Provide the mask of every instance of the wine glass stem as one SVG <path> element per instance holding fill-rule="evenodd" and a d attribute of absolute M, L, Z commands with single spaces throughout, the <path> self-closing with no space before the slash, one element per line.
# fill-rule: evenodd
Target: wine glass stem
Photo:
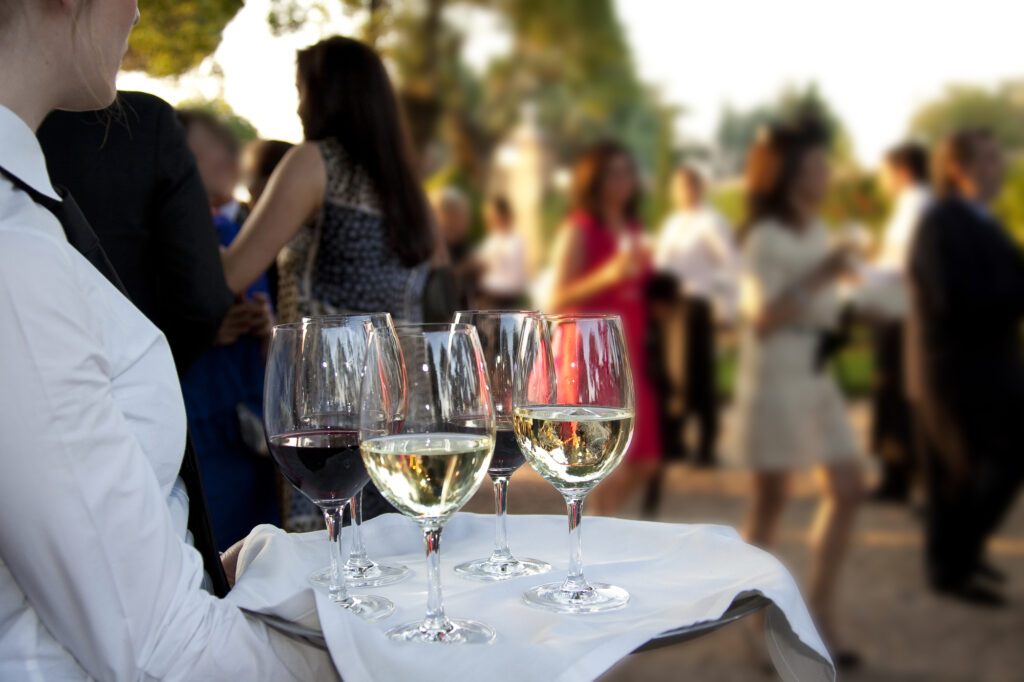
<path fill-rule="evenodd" d="M 507 562 L 513 559 L 508 545 L 507 528 L 507 490 L 509 478 L 503 476 L 493 479 L 494 488 L 496 515 L 495 546 L 489 561 L 494 562 Z"/>
<path fill-rule="evenodd" d="M 583 497 L 566 497 L 570 533 L 569 544 L 570 548 L 569 565 L 569 572 L 563 584 L 562 589 L 567 591 L 578 592 L 591 589 L 583 574 L 582 545 L 581 525 L 582 517 Z"/>
<path fill-rule="evenodd" d="M 423 530 L 428 572 L 428 598 L 426 614 L 422 628 L 431 631 L 446 631 L 451 628 L 451 624 L 448 620 L 445 613 L 441 585 L 440 558 L 440 544 L 441 530 L 440 526 L 425 526 Z"/>
<path fill-rule="evenodd" d="M 342 573 L 342 555 L 341 538 L 343 505 L 335 505 L 322 508 L 330 543 L 330 582 L 328 590 L 332 600 L 339 601 L 347 598 L 347 594 L 344 577 Z"/>
<path fill-rule="evenodd" d="M 363 494 L 361 490 L 350 500 L 350 506 L 352 541 L 349 556 L 345 564 L 346 568 L 358 570 L 369 568 L 371 564 L 367 556 L 361 531 L 362 517 L 362 504 Z"/>

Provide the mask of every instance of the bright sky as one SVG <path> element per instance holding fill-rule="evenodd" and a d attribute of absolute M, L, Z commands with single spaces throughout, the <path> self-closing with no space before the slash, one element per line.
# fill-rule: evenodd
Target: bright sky
<path fill-rule="evenodd" d="M 680 134 L 692 140 L 710 141 L 723 103 L 746 107 L 771 99 L 786 83 L 816 82 L 849 128 L 858 158 L 872 165 L 887 146 L 899 140 L 915 107 L 941 92 L 947 82 L 969 82 L 990 85 L 1024 74 L 1020 32 L 1024 22 L 1024 1 L 1015 0 L 862 0 L 856 3 L 815 0 L 617 0 L 619 16 L 627 31 L 642 78 L 661 87 L 668 102 L 685 106 L 689 113 L 679 121 Z M 235 110 L 256 124 L 262 136 L 297 141 L 302 133 L 295 115 L 294 51 L 332 33 L 352 31 L 352 21 L 338 14 L 322 27 L 279 38 L 271 37 L 265 22 L 269 0 L 249 0 L 226 31 L 215 58 L 224 73 L 223 93 L 210 73 L 210 59 L 197 73 L 175 81 L 159 81 L 135 73 L 121 74 L 120 88 L 149 90 L 174 103 L 198 95 L 210 97 L 222 94 Z M 508 42 L 485 12 L 461 11 L 454 17 L 467 28 L 466 59 L 479 68 L 494 53 L 508 50 Z"/>

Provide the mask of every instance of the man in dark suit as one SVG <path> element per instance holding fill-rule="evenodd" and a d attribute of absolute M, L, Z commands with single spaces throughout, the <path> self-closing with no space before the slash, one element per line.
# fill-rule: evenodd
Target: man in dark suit
<path fill-rule="evenodd" d="M 987 206 L 999 192 L 1004 176 L 1003 156 L 994 138 L 987 131 L 965 130 L 954 134 L 937 149 L 934 178 L 939 198 L 922 218 L 910 256 L 909 271 L 912 288 L 912 308 L 907 330 L 907 387 L 921 429 L 928 498 L 926 529 L 926 563 L 929 581 L 936 590 L 980 604 L 992 606 L 1003 604 L 1002 595 L 978 579 L 999 577 L 983 560 L 984 544 L 1014 500 L 1021 479 L 1024 454 L 1024 366 L 1019 325 L 1024 317 L 1024 258 Z"/>
<path fill-rule="evenodd" d="M 248 332 L 248 327 L 239 330 L 225 314 L 238 308 L 225 281 L 216 233 L 203 185 L 173 108 L 158 97 L 142 93 L 120 92 L 114 105 L 99 112 L 53 112 L 37 132 L 53 183 L 68 189 L 93 229 L 130 299 L 167 337 L 180 375 L 218 337 Z M 189 495 L 189 527 L 215 593 L 223 597 L 229 586 L 219 558 L 197 460 L 189 438 L 180 474 Z"/>
<path fill-rule="evenodd" d="M 220 259 L 218 241 L 203 185 L 173 108 L 161 99 L 143 92 L 121 92 L 112 108 L 98 112 L 53 112 L 37 131 L 53 182 L 69 189 L 96 232 L 103 247 L 136 306 L 167 335 L 180 375 L 213 341 L 235 298 L 226 284 Z"/>

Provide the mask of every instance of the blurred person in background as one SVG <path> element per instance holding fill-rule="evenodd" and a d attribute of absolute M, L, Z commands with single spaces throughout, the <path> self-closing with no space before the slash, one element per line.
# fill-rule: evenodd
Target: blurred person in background
<path fill-rule="evenodd" d="M 985 541 L 997 528 L 1016 496 L 1024 469 L 1024 368 L 1019 327 L 1024 317 L 1024 257 L 989 208 L 1003 184 L 1005 167 L 1002 152 L 995 138 L 986 130 L 960 130 L 949 137 L 936 150 L 933 177 L 937 198 L 922 219 L 909 257 L 912 303 L 907 329 L 907 383 L 913 409 L 920 425 L 927 488 L 926 565 L 928 579 L 935 590 L 981 605 L 999 606 L 1006 600 L 992 585 L 1003 576 L 984 560 Z"/>
<path fill-rule="evenodd" d="M 747 540 L 761 547 L 773 547 L 787 496 L 790 473 L 806 467 L 817 467 L 825 487 L 811 532 L 813 558 L 808 597 L 812 613 L 840 668 L 857 665 L 858 655 L 838 648 L 834 602 L 837 580 L 864 490 L 858 448 L 846 411 L 846 404 L 826 366 L 825 348 L 828 332 L 836 327 L 840 313 L 836 282 L 848 267 L 845 251 L 831 251 L 826 230 L 819 213 L 830 183 L 826 136 L 814 122 L 809 122 L 773 126 L 763 131 L 749 152 L 746 174 L 747 211 L 742 240 L 740 297 L 741 341 L 736 402 L 739 455 L 754 471 L 753 494 L 743 532 Z"/>
<path fill-rule="evenodd" d="M 267 452 L 262 432 L 262 401 L 266 345 L 274 324 L 267 279 L 264 274 L 237 298 L 218 332 L 214 347 L 206 351 L 183 376 L 182 387 L 190 429 L 202 472 L 218 546 L 223 550 L 261 523 L 279 523 L 275 470 Z M 228 129 L 212 115 L 201 111 L 187 110 L 179 113 L 189 146 L 195 156 L 221 246 L 228 247 L 240 231 L 233 193 L 239 177 L 238 143 Z"/>
<path fill-rule="evenodd" d="M 256 204 L 263 193 L 274 170 L 286 154 L 295 145 L 285 141 L 269 139 L 252 141 L 246 148 L 242 160 L 242 178 L 250 197 L 249 202 L 250 212 Z"/>
<path fill-rule="evenodd" d="M 880 175 L 881 188 L 894 202 L 892 214 L 884 229 L 881 247 L 874 267 L 891 281 L 890 295 L 902 299 L 895 315 L 877 322 L 874 328 L 875 380 L 873 390 L 873 412 L 871 438 L 872 450 L 881 462 L 881 479 L 871 498 L 881 501 L 905 502 L 909 496 L 916 452 L 913 439 L 914 427 L 904 383 L 904 337 L 906 270 L 908 254 L 918 225 L 931 200 L 929 187 L 928 152 L 923 146 L 910 142 L 893 147 L 884 157 Z"/>
<path fill-rule="evenodd" d="M 242 179 L 249 195 L 248 209 L 250 213 L 264 191 L 271 175 L 284 156 L 295 145 L 291 143 L 279 140 L 256 140 L 247 145 L 242 161 Z M 276 259 L 268 268 L 266 273 L 272 307 L 278 311 L 278 295 L 280 279 Z"/>
<path fill-rule="evenodd" d="M 476 308 L 476 282 L 478 271 L 478 263 L 474 258 L 469 239 L 469 234 L 472 221 L 472 207 L 469 199 L 462 190 L 454 186 L 447 186 L 432 194 L 432 205 L 440 234 L 446 248 L 454 281 L 454 290 L 452 294 L 457 302 L 457 309 L 466 310 Z"/>
<path fill-rule="evenodd" d="M 527 248 L 524 238 L 516 231 L 511 206 L 505 196 L 496 196 L 487 201 L 485 208 L 485 220 L 489 234 L 475 252 L 474 259 L 480 272 L 478 306 L 482 309 L 514 309 L 522 306 L 528 283 L 527 260 Z"/>
<path fill-rule="evenodd" d="M 644 288 L 651 273 L 649 258 L 643 247 L 641 226 L 638 217 L 640 193 L 636 168 L 630 152 L 617 142 L 606 141 L 595 144 L 579 158 L 574 167 L 571 190 L 572 212 L 558 234 L 552 257 L 552 291 L 548 302 L 554 313 L 613 313 L 621 316 L 634 380 L 636 407 L 633 437 L 623 463 L 589 496 L 597 514 L 615 515 L 634 491 L 646 485 L 659 469 L 662 455 L 658 422 L 657 398 L 647 370 L 647 358 L 644 348 L 649 320 Z"/>
<path fill-rule="evenodd" d="M 68 188 L 93 227 L 135 305 L 167 335 L 179 374 L 184 374 L 195 359 L 212 344 L 234 298 L 225 283 L 215 232 L 201 177 L 173 108 L 158 97 L 140 92 L 118 92 L 118 102 L 101 112 L 52 112 L 37 132 L 53 182 Z"/>
<path fill-rule="evenodd" d="M 443 248 L 436 234 L 396 97 L 382 61 L 370 47 L 337 35 L 298 52 L 297 69 L 299 112 L 306 140 L 285 153 L 240 233 L 223 255 L 228 285 L 236 292 L 244 291 L 277 258 L 279 273 L 279 321 L 298 321 L 302 316 L 337 313 L 388 312 L 398 321 L 418 321 L 423 318 L 426 286 L 432 263 L 444 263 Z M 297 491 L 289 491 L 289 503 L 284 526 L 290 530 L 322 529 L 322 514 Z M 369 519 L 388 508 L 375 488 L 368 485 L 364 495 L 364 516 Z"/>
<path fill-rule="evenodd" d="M 675 209 L 662 228 L 655 247 L 654 262 L 656 269 L 673 274 L 684 289 L 687 304 L 686 334 L 684 346 L 686 358 L 686 405 L 681 428 L 695 418 L 700 431 L 693 461 L 699 466 L 711 466 L 714 462 L 719 423 L 715 373 L 716 354 L 715 347 L 716 318 L 731 317 L 734 306 L 737 255 L 733 232 L 725 218 L 706 202 L 704 180 L 695 167 L 683 166 L 677 170 L 672 179 L 672 193 Z"/>

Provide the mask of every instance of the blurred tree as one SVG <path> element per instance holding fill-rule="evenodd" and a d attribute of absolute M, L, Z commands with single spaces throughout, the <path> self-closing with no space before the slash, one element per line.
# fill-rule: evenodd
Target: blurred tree
<path fill-rule="evenodd" d="M 1024 156 L 1018 155 L 1010 161 L 1006 182 L 997 200 L 994 208 L 996 213 L 1009 230 L 1017 242 L 1024 245 Z"/>
<path fill-rule="evenodd" d="M 843 170 L 856 168 L 852 144 L 844 125 L 815 83 L 811 83 L 804 87 L 789 85 L 783 88 L 774 101 L 745 110 L 738 110 L 728 105 L 723 109 L 715 136 L 718 149 L 717 170 L 719 174 L 730 176 L 741 173 L 745 163 L 747 151 L 761 128 L 769 123 L 812 118 L 822 123 L 828 132 L 833 160 L 838 163 Z"/>
<path fill-rule="evenodd" d="M 910 134 L 922 138 L 925 142 L 933 143 L 960 127 L 988 127 L 1004 145 L 1013 150 L 1024 150 L 1024 84 L 1018 81 L 1005 83 L 995 90 L 973 85 L 952 85 L 938 98 L 922 106 L 913 116 L 909 125 Z"/>
<path fill-rule="evenodd" d="M 177 105 L 176 109 L 196 109 L 205 111 L 217 117 L 242 144 L 259 138 L 257 129 L 249 120 L 236 113 L 225 100 L 219 98 L 210 100 L 200 99 L 193 99 L 182 101 Z"/>
<path fill-rule="evenodd" d="M 224 28 L 244 4 L 244 0 L 148 0 L 141 8 L 142 20 L 129 36 L 129 47 L 121 67 L 128 70 L 143 70 L 154 76 L 170 76 L 179 75 L 195 67 L 207 56 L 215 51 L 220 42 Z"/>

